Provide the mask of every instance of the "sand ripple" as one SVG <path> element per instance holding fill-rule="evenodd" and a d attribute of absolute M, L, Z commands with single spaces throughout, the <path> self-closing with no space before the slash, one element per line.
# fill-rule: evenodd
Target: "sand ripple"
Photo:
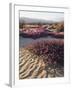
<path fill-rule="evenodd" d="M 42 78 L 55 77 L 63 77 L 64 76 L 64 72 L 63 69 L 64 71 L 63 67 L 59 67 L 55 69 L 51 67 L 46 65 L 41 57 L 35 55 L 27 50 L 26 50 L 23 48 L 21 48 L 19 54 L 19 79 L 24 79 L 28 78 L 26 79 L 31 78 Z"/>

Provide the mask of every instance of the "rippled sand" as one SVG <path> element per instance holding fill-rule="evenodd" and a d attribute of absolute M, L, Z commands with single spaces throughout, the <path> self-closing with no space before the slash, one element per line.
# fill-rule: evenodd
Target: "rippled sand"
<path fill-rule="evenodd" d="M 56 77 L 63 77 L 64 75 L 64 71 L 63 67 L 56 67 L 55 70 L 52 66 L 51 68 L 50 66 L 45 64 L 42 58 L 36 55 L 35 55 L 27 50 L 23 49 L 25 48 L 20 48 L 19 55 L 19 79 L 23 79 L 36 78 L 43 78 Z"/>

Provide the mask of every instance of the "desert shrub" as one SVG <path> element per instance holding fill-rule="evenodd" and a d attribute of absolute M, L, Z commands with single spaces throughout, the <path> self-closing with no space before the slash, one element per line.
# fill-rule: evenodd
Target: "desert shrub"
<path fill-rule="evenodd" d="M 27 49 L 31 52 L 39 56 L 42 56 L 45 62 L 48 63 L 52 63 L 56 62 L 58 64 L 63 65 L 64 63 L 64 41 L 60 39 L 56 40 L 48 40 L 38 41 L 34 43 L 33 43 L 26 47 L 26 49 Z"/>

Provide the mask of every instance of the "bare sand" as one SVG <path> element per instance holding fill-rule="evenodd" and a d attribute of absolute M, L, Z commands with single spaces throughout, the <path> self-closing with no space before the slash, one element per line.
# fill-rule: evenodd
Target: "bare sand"
<path fill-rule="evenodd" d="M 55 67 L 57 68 L 50 67 L 50 66 L 45 64 L 42 58 L 34 54 L 23 48 L 20 48 L 19 55 L 19 79 L 25 79 L 40 78 L 48 78 L 59 77 L 63 77 L 64 75 L 64 68 L 62 67 Z"/>

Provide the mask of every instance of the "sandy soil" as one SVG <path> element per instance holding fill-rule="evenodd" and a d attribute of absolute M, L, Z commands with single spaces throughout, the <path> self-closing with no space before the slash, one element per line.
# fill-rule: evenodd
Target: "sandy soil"
<path fill-rule="evenodd" d="M 55 68 L 54 68 L 51 66 L 45 64 L 42 58 L 36 55 L 35 55 L 27 50 L 23 49 L 25 48 L 20 48 L 19 55 L 19 79 L 23 79 L 38 78 L 46 78 L 59 77 L 63 77 L 64 75 L 64 71 L 63 67 L 59 66 Z"/>

